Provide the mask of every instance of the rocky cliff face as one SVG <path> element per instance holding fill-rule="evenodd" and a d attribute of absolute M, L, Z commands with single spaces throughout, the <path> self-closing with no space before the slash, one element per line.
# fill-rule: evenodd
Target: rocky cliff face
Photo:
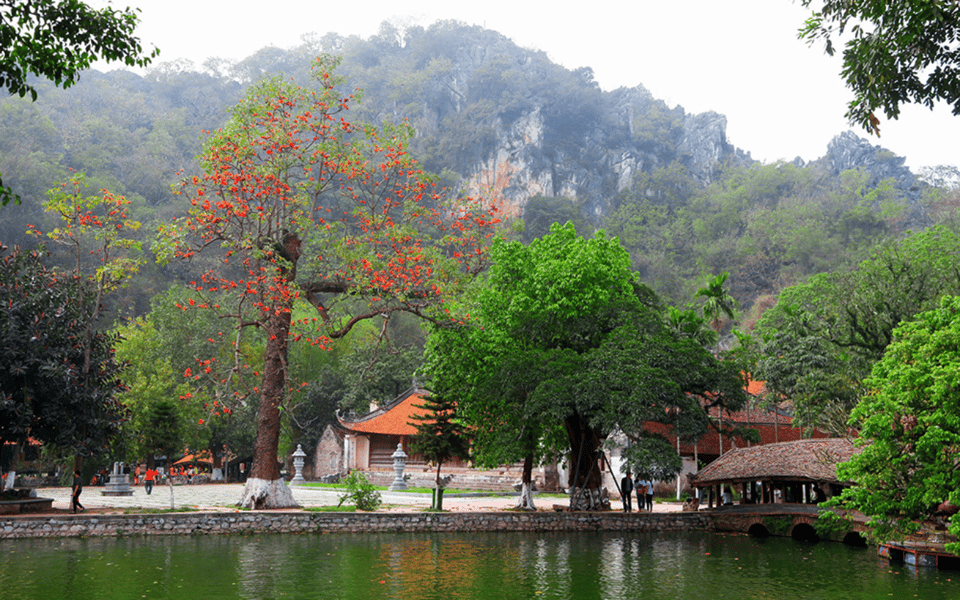
<path fill-rule="evenodd" d="M 673 110 L 667 127 L 656 132 L 666 134 L 657 139 L 638 131 L 655 104 L 643 87 L 604 94 L 602 109 L 608 118 L 606 123 L 591 127 L 571 141 L 564 131 L 552 131 L 544 116 L 544 107 L 537 106 L 509 123 L 500 118 L 494 127 L 496 143 L 490 153 L 475 164 L 467 175 L 466 192 L 475 195 L 492 193 L 504 200 L 508 212 L 519 215 L 532 196 L 565 197 L 577 200 L 586 212 L 597 217 L 606 214 L 615 195 L 629 186 L 637 173 L 666 165 L 675 160 L 680 160 L 703 186 L 711 183 L 718 166 L 726 160 L 745 165 L 753 161 L 748 154 L 728 143 L 726 137 L 726 117 L 713 112 L 687 116 L 680 107 Z"/>
<path fill-rule="evenodd" d="M 828 145 L 827 153 L 821 160 L 825 161 L 836 174 L 851 169 L 861 168 L 871 175 L 870 185 L 875 185 L 881 181 L 892 178 L 896 186 L 912 201 L 919 200 L 922 183 L 915 176 L 909 168 L 904 165 L 905 159 L 878 145 L 874 145 L 849 130 L 834 137 Z"/>
<path fill-rule="evenodd" d="M 688 115 L 684 122 L 684 132 L 678 148 L 680 155 L 689 157 L 685 164 L 696 179 L 704 185 L 708 185 L 712 182 L 715 169 L 718 164 L 725 161 L 731 161 L 736 164 L 747 164 L 754 162 L 748 153 L 728 143 L 726 136 L 727 121 L 725 116 L 712 111 L 696 115 Z"/>
<path fill-rule="evenodd" d="M 356 47 L 343 66 L 355 79 L 352 83 L 367 90 L 371 102 L 365 102 L 362 117 L 373 121 L 409 119 L 419 133 L 414 150 L 431 171 L 457 173 L 467 194 L 501 197 L 510 213 L 520 215 L 531 196 L 566 197 L 576 201 L 584 214 L 595 217 L 607 215 L 620 192 L 632 185 L 638 175 L 680 162 L 701 186 L 712 184 L 721 164 L 750 165 L 750 155 L 727 141 L 725 116 L 712 112 L 688 115 L 681 106 L 671 108 L 640 86 L 605 92 L 598 87 L 589 68 L 569 70 L 551 62 L 544 53 L 521 48 L 499 33 L 452 22 L 440 22 L 427 29 L 409 29 L 399 44 L 397 35 L 378 36 Z M 918 195 L 916 180 L 898 157 L 848 132 L 834 139 L 824 160 L 838 173 L 857 166 L 867 169 L 877 181 L 894 176 L 900 188 Z"/>

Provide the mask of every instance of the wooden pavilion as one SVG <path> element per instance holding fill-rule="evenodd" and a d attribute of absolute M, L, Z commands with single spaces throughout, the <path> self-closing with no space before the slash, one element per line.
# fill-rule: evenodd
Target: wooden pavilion
<path fill-rule="evenodd" d="M 701 498 L 706 494 L 708 507 L 712 508 L 715 497 L 719 501 L 725 488 L 731 491 L 739 487 L 740 504 L 761 503 L 817 503 L 838 494 L 847 483 L 839 480 L 836 473 L 836 464 L 848 461 L 857 450 L 852 442 L 844 438 L 808 439 L 735 449 L 719 457 L 695 475 L 690 476 L 691 485 L 701 490 Z"/>

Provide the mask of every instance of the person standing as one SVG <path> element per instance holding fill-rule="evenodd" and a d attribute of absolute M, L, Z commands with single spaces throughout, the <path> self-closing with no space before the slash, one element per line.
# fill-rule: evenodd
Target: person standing
<path fill-rule="evenodd" d="M 645 496 L 646 508 L 648 512 L 652 512 L 653 510 L 654 488 L 652 480 L 646 480 L 646 491 Z"/>
<path fill-rule="evenodd" d="M 82 491 L 82 478 L 79 470 L 75 470 L 72 488 L 72 498 L 71 505 L 73 513 L 76 513 L 78 508 L 81 512 L 86 509 L 80 504 L 79 497 Z"/>
<path fill-rule="evenodd" d="M 147 467 L 144 475 L 145 489 L 147 496 L 151 494 L 155 480 L 157 475 L 157 471 L 151 467 Z"/>
<path fill-rule="evenodd" d="M 638 474 L 638 478 L 635 482 L 635 486 L 637 499 L 638 512 L 642 512 L 645 506 L 646 480 L 640 478 Z"/>
<path fill-rule="evenodd" d="M 624 512 L 631 512 L 632 508 L 631 497 L 633 493 L 633 483 L 630 471 L 627 471 L 625 475 L 621 480 L 620 484 L 620 488 L 622 499 Z"/>

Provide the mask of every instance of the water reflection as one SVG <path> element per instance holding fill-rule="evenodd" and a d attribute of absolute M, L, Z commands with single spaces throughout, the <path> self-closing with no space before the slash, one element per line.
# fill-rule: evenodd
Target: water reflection
<path fill-rule="evenodd" d="M 507 598 L 614 599 L 703 598 L 829 598 L 834 599 L 910 597 L 933 599 L 960 597 L 960 574 L 886 565 L 869 549 L 853 549 L 833 543 L 803 544 L 786 539 L 675 533 L 665 534 L 544 534 L 324 535 L 203 536 L 108 539 L 0 541 L 0 588 L 5 599 L 213 598 L 238 599 L 289 598 L 393 598 L 407 600 Z"/>

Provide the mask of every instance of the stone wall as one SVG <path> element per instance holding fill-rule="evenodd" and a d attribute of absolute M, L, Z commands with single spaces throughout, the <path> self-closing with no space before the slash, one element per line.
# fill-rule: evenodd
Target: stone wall
<path fill-rule="evenodd" d="M 706 513 L 627 514 L 618 512 L 592 513 L 541 512 L 531 513 L 496 512 L 492 513 L 313 513 L 298 511 L 293 512 L 175 513 L 152 515 L 68 515 L 52 517 L 0 517 L 0 538 L 20 538 L 155 535 L 293 533 L 347 533 L 497 531 L 623 531 L 646 532 L 686 530 L 695 531 L 713 531 L 712 518 Z"/>

